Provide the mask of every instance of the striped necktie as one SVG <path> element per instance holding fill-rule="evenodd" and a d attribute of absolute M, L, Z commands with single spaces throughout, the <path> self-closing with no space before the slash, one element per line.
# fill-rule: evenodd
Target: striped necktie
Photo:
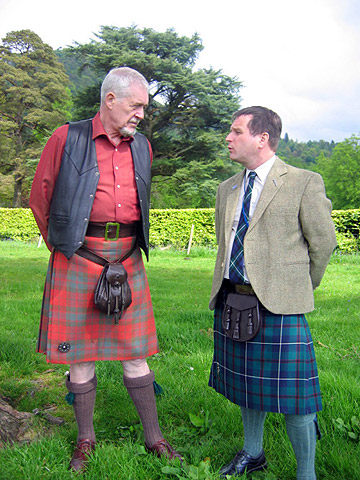
<path fill-rule="evenodd" d="M 246 283 L 244 275 L 244 250 L 243 243 L 245 235 L 249 225 L 249 214 L 250 204 L 254 181 L 257 173 L 251 170 L 248 177 L 248 184 L 244 195 L 241 213 L 237 229 L 235 236 L 230 259 L 229 272 L 229 278 L 232 283 L 238 284 L 242 284 Z"/>

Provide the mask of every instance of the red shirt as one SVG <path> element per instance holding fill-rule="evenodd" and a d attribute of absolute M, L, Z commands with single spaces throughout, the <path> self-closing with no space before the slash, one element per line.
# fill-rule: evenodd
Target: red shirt
<path fill-rule="evenodd" d="M 116 145 L 110 140 L 102 124 L 99 113 L 97 113 L 92 122 L 97 156 L 98 165 L 100 176 L 90 217 L 90 222 L 107 222 L 132 223 L 140 220 L 141 215 L 135 180 L 134 168 L 130 145 L 133 139 L 129 137 L 121 139 L 120 143 Z M 50 205 L 53 191 L 60 167 L 68 130 L 68 125 L 63 125 L 54 132 L 48 141 L 42 153 L 34 178 L 29 202 L 43 238 L 46 242 Z M 149 143 L 151 162 L 152 160 L 152 151 Z"/>

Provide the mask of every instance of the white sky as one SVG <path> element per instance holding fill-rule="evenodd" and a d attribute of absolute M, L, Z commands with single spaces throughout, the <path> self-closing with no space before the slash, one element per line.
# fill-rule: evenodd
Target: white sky
<path fill-rule="evenodd" d="M 205 48 L 200 55 L 198 67 L 212 67 L 222 70 L 224 74 L 238 77 L 245 87 L 241 89 L 242 106 L 263 105 L 276 111 L 283 119 L 283 135 L 286 131 L 292 139 L 300 141 L 316 140 L 341 141 L 360 131 L 360 0 L 226 0 L 222 2 L 213 0 L 139 0 L 130 2 L 115 0 L 96 1 L 92 0 L 0 0 L 0 39 L 13 30 L 29 29 L 33 31 L 54 48 L 70 46 L 75 42 L 84 43 L 94 38 L 101 25 L 128 27 L 134 24 L 140 27 L 150 27 L 160 32 L 172 27 L 180 35 L 190 36 L 197 31 Z"/>

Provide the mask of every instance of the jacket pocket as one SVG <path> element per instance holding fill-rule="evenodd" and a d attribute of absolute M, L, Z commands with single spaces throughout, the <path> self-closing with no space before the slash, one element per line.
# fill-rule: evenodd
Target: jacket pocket
<path fill-rule="evenodd" d="M 269 214 L 272 215 L 280 216 L 285 215 L 293 215 L 296 217 L 298 216 L 299 212 L 298 208 L 297 207 L 285 206 L 281 206 L 274 208 L 275 207 L 269 208 Z"/>
<path fill-rule="evenodd" d="M 69 216 L 67 215 L 55 214 L 51 214 L 50 217 L 53 222 L 57 224 L 67 224 L 69 219 Z"/>

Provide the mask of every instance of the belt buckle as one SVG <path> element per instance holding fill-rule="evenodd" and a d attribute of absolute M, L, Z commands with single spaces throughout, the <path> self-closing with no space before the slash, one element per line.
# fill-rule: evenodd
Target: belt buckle
<path fill-rule="evenodd" d="M 105 241 L 114 241 L 118 240 L 120 231 L 120 224 L 116 222 L 107 222 L 105 226 Z M 116 228 L 115 237 L 110 237 L 109 234 L 109 228 L 115 226 Z"/>
<path fill-rule="evenodd" d="M 240 294 L 252 294 L 252 287 L 251 289 L 250 285 L 245 284 L 241 285 L 236 284 L 235 287 L 236 292 Z"/>

